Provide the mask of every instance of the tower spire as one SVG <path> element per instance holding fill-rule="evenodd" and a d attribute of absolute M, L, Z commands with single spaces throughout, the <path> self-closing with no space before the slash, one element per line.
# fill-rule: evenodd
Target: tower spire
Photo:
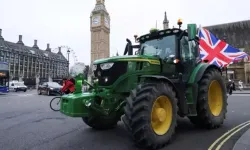
<path fill-rule="evenodd" d="M 167 18 L 167 14 L 165 10 L 165 14 L 163 22 L 163 29 L 168 29 L 169 27 L 169 22 Z"/>
<path fill-rule="evenodd" d="M 105 2 L 105 0 L 96 0 L 96 3 L 99 4 L 104 4 Z"/>

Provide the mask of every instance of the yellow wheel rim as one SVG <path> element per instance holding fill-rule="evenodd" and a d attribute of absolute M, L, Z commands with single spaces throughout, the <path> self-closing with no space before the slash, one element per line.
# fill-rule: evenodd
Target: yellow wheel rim
<path fill-rule="evenodd" d="M 223 94 L 221 86 L 218 81 L 214 80 L 213 80 L 210 85 L 209 87 L 208 94 L 208 102 L 211 113 L 215 116 L 219 116 L 222 110 L 223 106 Z"/>
<path fill-rule="evenodd" d="M 171 125 L 172 121 L 172 104 L 170 100 L 167 96 L 159 96 L 155 101 L 153 105 L 152 111 L 151 114 L 151 126 L 154 131 L 157 135 L 164 135 L 169 129 Z"/>

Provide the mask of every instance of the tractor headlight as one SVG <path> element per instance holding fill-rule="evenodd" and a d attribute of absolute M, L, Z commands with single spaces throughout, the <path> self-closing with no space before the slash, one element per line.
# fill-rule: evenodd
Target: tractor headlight
<path fill-rule="evenodd" d="M 90 107 L 91 106 L 91 102 L 89 101 L 87 102 L 86 102 L 85 106 Z"/>
<path fill-rule="evenodd" d="M 104 70 L 110 69 L 113 65 L 115 63 L 102 63 L 104 64 L 100 64 L 101 69 Z"/>
<path fill-rule="evenodd" d="M 94 83 L 98 83 L 98 81 L 100 80 L 96 79 L 95 78 Z"/>
<path fill-rule="evenodd" d="M 92 69 L 94 72 L 97 68 L 97 65 L 93 65 Z"/>

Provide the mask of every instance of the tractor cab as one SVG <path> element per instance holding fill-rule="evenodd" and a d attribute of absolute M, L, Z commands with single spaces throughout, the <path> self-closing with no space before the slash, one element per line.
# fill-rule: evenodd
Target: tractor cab
<path fill-rule="evenodd" d="M 130 40 L 127 39 L 127 44 L 125 49 L 124 54 L 133 55 L 133 49 L 139 49 L 134 54 L 141 56 L 153 56 L 160 60 L 162 73 L 165 76 L 169 78 L 179 78 L 180 76 L 185 83 L 187 81 L 194 67 L 201 62 L 199 54 L 199 48 L 198 37 L 196 37 L 197 31 L 195 24 L 188 24 L 188 29 L 184 30 L 180 29 L 182 22 L 179 18 L 178 22 L 179 28 L 175 28 L 163 30 L 151 29 L 149 34 L 143 35 L 138 38 L 135 34 L 135 42 L 140 44 L 138 45 L 132 45 Z"/>

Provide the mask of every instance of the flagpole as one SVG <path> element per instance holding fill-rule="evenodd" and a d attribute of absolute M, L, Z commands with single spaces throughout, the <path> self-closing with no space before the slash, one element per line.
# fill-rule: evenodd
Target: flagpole
<path fill-rule="evenodd" d="M 201 29 L 201 25 L 200 23 L 198 30 L 197 34 L 198 34 L 199 37 L 199 33 Z"/>

